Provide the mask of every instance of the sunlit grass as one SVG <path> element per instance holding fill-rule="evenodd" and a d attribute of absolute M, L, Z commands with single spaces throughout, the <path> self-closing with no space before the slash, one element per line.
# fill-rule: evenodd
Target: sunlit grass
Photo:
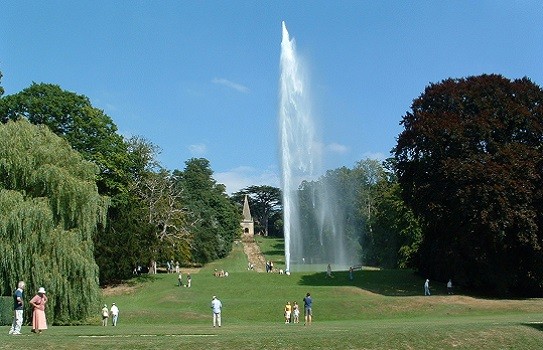
<path fill-rule="evenodd" d="M 193 288 L 178 287 L 176 274 L 161 274 L 157 276 L 146 276 L 119 290 L 117 294 L 110 291 L 103 297 L 106 304 L 117 302 L 121 311 L 118 327 L 101 327 L 99 317 L 100 304 L 96 308 L 97 316 L 92 325 L 72 327 L 52 327 L 40 336 L 31 333 L 28 325 L 23 328 L 24 336 L 7 336 L 8 326 L 0 336 L 0 349 L 179 349 L 452 349 L 543 349 L 543 322 L 543 301 L 539 299 L 507 300 L 481 299 L 462 294 L 446 295 L 444 286 L 433 283 L 434 296 L 426 297 L 422 295 L 423 279 L 409 271 L 392 270 L 374 271 L 367 270 L 357 271 L 353 281 L 349 280 L 347 272 L 335 271 L 334 278 L 325 278 L 325 272 L 302 273 L 297 271 L 290 276 L 247 271 L 242 245 L 238 244 L 230 257 L 210 264 L 199 271 L 193 271 Z M 299 324 L 283 324 L 283 307 L 286 301 L 300 301 L 308 291 L 314 298 L 314 323 L 310 326 Z M 220 329 L 211 327 L 210 300 L 216 294 L 223 302 L 223 325 Z M 264 252 L 275 252 L 278 244 L 277 240 L 265 239 Z M 212 276 L 215 269 L 229 271 L 229 277 L 221 278 Z"/>

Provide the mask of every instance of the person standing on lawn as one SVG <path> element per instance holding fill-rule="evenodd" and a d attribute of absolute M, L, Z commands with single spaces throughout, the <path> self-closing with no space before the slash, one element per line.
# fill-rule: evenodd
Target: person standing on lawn
<path fill-rule="evenodd" d="M 303 299 L 304 303 L 304 316 L 305 320 L 304 325 L 310 325 L 312 322 L 312 299 L 310 294 L 309 291 Z"/>
<path fill-rule="evenodd" d="M 37 333 L 42 333 L 43 330 L 47 329 L 47 325 L 45 311 L 45 307 L 48 300 L 46 294 L 44 287 L 39 287 L 37 294 L 28 302 L 32 305 L 33 309 L 32 328 L 32 332 Z"/>
<path fill-rule="evenodd" d="M 215 296 L 213 296 L 211 304 L 211 306 L 213 314 L 213 327 L 217 327 L 215 326 L 221 327 L 221 320 L 222 304 L 220 300 Z"/>
<path fill-rule="evenodd" d="M 18 288 L 14 292 L 13 296 L 14 302 L 14 316 L 11 328 L 9 334 L 17 335 L 21 335 L 21 329 L 23 321 L 23 308 L 24 304 L 23 299 L 23 293 L 25 286 L 25 281 L 18 281 Z"/>

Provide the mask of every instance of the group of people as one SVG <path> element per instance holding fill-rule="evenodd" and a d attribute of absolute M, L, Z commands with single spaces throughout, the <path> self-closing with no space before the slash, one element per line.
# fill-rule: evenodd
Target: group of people
<path fill-rule="evenodd" d="M 119 309 L 116 304 L 117 303 L 113 302 L 110 310 L 108 310 L 107 304 L 104 304 L 104 306 L 101 311 L 102 321 L 102 326 L 107 326 L 109 317 L 111 316 L 112 320 L 112 326 L 117 326 L 118 319 L 119 313 Z"/>
<path fill-rule="evenodd" d="M 29 302 L 32 307 L 32 327 L 31 331 L 34 333 L 41 334 L 44 330 L 48 329 L 45 311 L 46 305 L 48 301 L 45 288 L 40 286 L 36 294 Z M 13 305 L 14 313 L 13 321 L 9 332 L 10 335 L 20 335 L 23 322 L 24 312 L 24 290 L 27 284 L 23 281 L 19 281 L 16 289 L 13 294 L 14 306 Z M 112 325 L 116 327 L 120 310 L 114 302 L 110 310 L 108 310 L 106 303 L 101 311 L 102 319 L 102 325 L 107 327 L 107 322 L 110 316 L 112 317 Z"/>
<path fill-rule="evenodd" d="M 191 288 L 192 278 L 190 273 L 187 273 L 187 277 L 186 279 L 187 283 L 185 285 L 183 282 L 183 277 L 182 272 L 179 272 L 178 277 L 178 286 L 181 287 L 186 287 Z"/>
<path fill-rule="evenodd" d="M 37 292 L 37 293 L 29 302 L 33 309 L 32 318 L 32 332 L 34 333 L 41 334 L 43 330 L 47 330 L 47 325 L 45 311 L 46 304 L 48 300 L 46 294 L 45 287 L 40 287 Z M 26 286 L 25 281 L 19 281 L 16 289 L 13 294 L 14 304 L 14 315 L 12 325 L 9 331 L 9 334 L 14 335 L 20 335 L 23 322 L 24 308 L 24 290 Z"/>
<path fill-rule="evenodd" d="M 429 278 L 428 280 L 427 278 L 424 284 L 424 294 L 425 296 L 429 296 L 431 295 L 430 290 Z M 449 280 L 446 285 L 447 289 L 447 293 L 448 295 L 452 295 L 453 294 L 453 290 L 452 279 L 449 279 Z"/>
<path fill-rule="evenodd" d="M 180 266 L 179 262 L 176 262 L 175 265 L 173 260 L 166 262 L 167 268 L 167 273 L 174 273 L 175 270 L 175 273 L 179 273 L 180 271 Z"/>
<path fill-rule="evenodd" d="M 216 277 L 228 277 L 229 275 L 230 274 L 226 271 L 222 269 L 221 270 L 215 269 L 213 275 Z"/>
<path fill-rule="evenodd" d="M 299 317 L 300 313 L 299 306 L 295 300 L 292 305 L 288 300 L 284 308 L 285 324 L 294 323 L 299 323 Z M 304 305 L 304 325 L 311 324 L 312 320 L 312 299 L 310 293 L 307 293 L 303 299 Z"/>
<path fill-rule="evenodd" d="M 274 265 L 272 261 L 267 261 L 266 264 L 266 272 L 269 273 L 273 272 Z"/>

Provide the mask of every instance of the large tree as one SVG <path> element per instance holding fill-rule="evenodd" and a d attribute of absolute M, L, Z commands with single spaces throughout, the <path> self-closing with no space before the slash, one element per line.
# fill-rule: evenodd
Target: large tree
<path fill-rule="evenodd" d="M 143 185 L 149 175 L 154 174 L 159 165 L 157 159 L 159 151 L 158 147 L 141 137 L 133 137 L 126 141 L 129 163 L 125 185 L 128 190 L 120 192 L 113 197 L 115 207 L 109 209 L 107 226 L 101 228 L 95 238 L 95 257 L 100 270 L 100 284 L 107 284 L 132 277 L 133 269 L 137 266 L 148 266 L 153 257 L 157 241 L 154 224 L 149 221 L 148 205 L 142 197 Z"/>
<path fill-rule="evenodd" d="M 483 75 L 460 79 L 450 79 L 428 86 L 420 97 L 414 100 L 411 111 L 404 116 L 402 122 L 404 129 L 398 138 L 395 154 L 398 178 L 406 203 L 423 221 L 423 239 L 420 250 L 419 270 L 427 276 L 442 280 L 453 277 L 458 283 L 497 293 L 514 293 L 526 295 L 540 295 L 543 291 L 543 256 L 542 252 L 543 218 L 543 90 L 527 78 L 510 80 L 498 75 Z"/>
<path fill-rule="evenodd" d="M 149 153 L 145 154 L 139 148 L 135 149 L 117 133 L 117 128 L 110 117 L 101 110 L 92 106 L 88 97 L 61 89 L 58 85 L 41 83 L 34 84 L 18 93 L 0 99 L 0 120 L 5 123 L 10 120 L 26 119 L 34 124 L 47 126 L 56 134 L 64 139 L 85 158 L 98 166 L 97 183 L 99 193 L 110 197 L 111 203 L 107 215 L 107 224 L 101 225 L 94 237 L 96 260 L 100 268 L 100 282 L 104 284 L 130 277 L 134 264 L 140 264 L 149 259 L 146 248 L 151 244 L 146 222 L 142 218 L 142 203 L 132 190 L 134 183 L 147 165 Z"/>
<path fill-rule="evenodd" d="M 239 238 L 241 231 L 241 214 L 234 202 L 230 200 L 226 194 L 224 185 L 216 183 L 212 176 L 213 172 L 207 159 L 201 158 L 192 158 L 185 162 L 186 166 L 183 171 L 174 170 L 173 174 L 178 187 L 182 194 L 182 199 L 189 214 L 190 229 L 193 239 L 191 247 L 193 262 L 204 263 L 227 256 L 231 250 L 234 239 Z"/>
<path fill-rule="evenodd" d="M 243 206 L 245 195 L 249 196 L 249 201 L 251 214 L 255 220 L 256 232 L 262 233 L 264 236 L 268 236 L 270 231 L 276 231 L 273 220 L 281 216 L 273 215 L 282 211 L 281 198 L 281 190 L 275 187 L 266 185 L 255 186 L 247 187 L 233 194 L 232 198 L 238 205 Z M 272 227 L 270 229 L 270 218 L 272 219 L 271 224 Z"/>
<path fill-rule="evenodd" d="M 417 219 L 401 197 L 401 191 L 396 177 L 393 171 L 393 163 L 390 158 L 381 165 L 375 184 L 368 189 L 372 200 L 367 201 L 372 204 L 370 208 L 363 200 L 362 213 L 368 212 L 369 227 L 363 247 L 367 258 L 366 263 L 377 266 L 388 268 L 405 268 L 415 266 L 421 235 L 420 226 Z"/>
<path fill-rule="evenodd" d="M 125 189 L 127 172 L 129 161 L 126 157 L 127 153 L 127 146 L 122 137 L 117 132 L 117 128 L 110 117 L 106 115 L 103 111 L 92 106 L 88 97 L 61 89 L 59 85 L 40 83 L 42 84 L 33 83 L 31 86 L 16 94 L 3 97 L 0 101 L 0 121 L 4 123 L 10 120 L 25 118 L 33 124 L 46 125 L 57 135 L 67 140 L 73 148 L 82 154 L 85 159 L 93 162 L 99 167 L 98 184 L 100 193 L 111 197 Z"/>
<path fill-rule="evenodd" d="M 68 143 L 52 133 L 44 126 L 35 126 L 24 120 L 0 124 L 0 285 L 3 293 L 10 293 L 19 280 L 26 280 L 30 292 L 42 285 L 48 290 L 49 303 L 46 311 L 50 322 L 57 324 L 76 323 L 95 313 L 100 297 L 98 278 L 98 269 L 93 256 L 93 235 L 99 223 L 104 221 L 107 208 L 107 199 L 99 195 L 95 181 L 98 168 L 92 163 L 84 160 Z"/>

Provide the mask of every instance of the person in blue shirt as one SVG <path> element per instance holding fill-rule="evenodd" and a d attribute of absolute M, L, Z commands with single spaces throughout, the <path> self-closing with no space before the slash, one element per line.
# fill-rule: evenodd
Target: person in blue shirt
<path fill-rule="evenodd" d="M 305 320 L 304 325 L 310 325 L 312 321 L 312 300 L 309 291 L 303 299 L 304 303 L 304 314 Z"/>

